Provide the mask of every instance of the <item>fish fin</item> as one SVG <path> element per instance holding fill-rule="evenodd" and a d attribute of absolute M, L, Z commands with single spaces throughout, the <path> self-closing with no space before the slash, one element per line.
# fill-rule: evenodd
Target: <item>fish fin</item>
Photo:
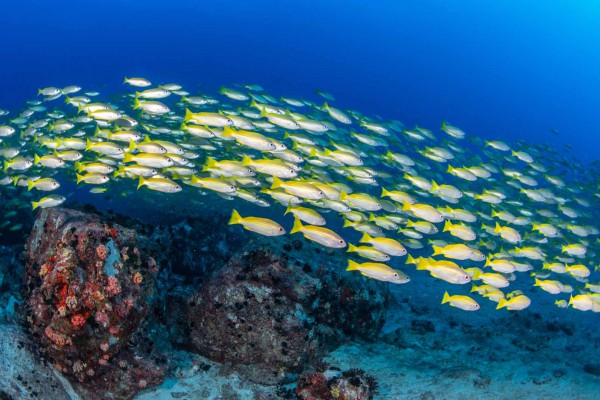
<path fill-rule="evenodd" d="M 506 307 L 506 305 L 508 302 L 508 300 L 504 299 L 500 299 L 496 308 L 496 309 L 500 309 L 504 307 Z"/>
<path fill-rule="evenodd" d="M 346 271 L 349 271 L 358 270 L 358 269 L 360 266 L 360 264 L 354 261 L 349 259 L 348 262 L 348 266 L 346 269 Z"/>
<path fill-rule="evenodd" d="M 501 227 L 497 222 L 494 229 L 494 233 L 499 233 L 501 231 Z"/>
<path fill-rule="evenodd" d="M 372 239 L 372 237 L 366 232 L 364 232 L 362 237 L 361 238 L 359 242 L 362 243 L 369 243 Z"/>
<path fill-rule="evenodd" d="M 284 215 L 286 215 L 291 212 L 293 208 L 291 202 L 288 202 L 288 205 L 285 212 L 284 211 Z"/>
<path fill-rule="evenodd" d="M 443 253 L 443 251 L 442 247 L 433 245 L 432 247 L 434 251 L 432 255 L 433 256 L 439 255 Z"/>
<path fill-rule="evenodd" d="M 35 185 L 34 181 L 33 181 L 29 179 L 27 181 L 27 187 L 28 191 L 31 191 L 35 186 Z"/>
<path fill-rule="evenodd" d="M 441 304 L 444 304 L 450 301 L 450 296 L 447 291 L 446 291 L 443 296 L 443 298 Z"/>
<path fill-rule="evenodd" d="M 202 169 L 202 172 L 209 171 L 207 170 L 212 169 L 216 168 L 216 164 L 217 162 L 214 158 L 210 157 L 207 157 L 206 162 Z"/>
<path fill-rule="evenodd" d="M 304 228 L 300 220 L 297 216 L 294 216 L 294 222 L 292 230 L 291 229 L 290 234 L 301 232 L 303 229 Z"/>
<path fill-rule="evenodd" d="M 34 154 L 34 165 L 35 165 L 39 164 L 40 160 L 40 157 L 36 154 Z"/>
<path fill-rule="evenodd" d="M 242 161 L 242 165 L 245 166 L 250 166 L 252 162 L 252 160 L 249 156 L 245 155 L 243 155 Z"/>
<path fill-rule="evenodd" d="M 340 192 L 339 199 L 341 201 L 343 201 L 347 199 L 347 195 L 343 190 Z"/>
<path fill-rule="evenodd" d="M 382 193 L 380 197 L 384 197 L 389 196 L 390 192 L 384 188 L 382 188 Z"/>
<path fill-rule="evenodd" d="M 221 137 L 233 137 L 233 133 L 235 133 L 235 131 L 228 126 L 225 126 L 221 135 Z"/>
<path fill-rule="evenodd" d="M 39 207 L 39 202 L 32 201 L 31 203 L 32 205 L 32 210 L 34 210 Z"/>
<path fill-rule="evenodd" d="M 414 259 L 416 258 L 414 258 L 409 254 L 406 261 L 405 260 L 405 264 L 411 264 L 415 265 L 417 264 L 417 260 Z"/>
<path fill-rule="evenodd" d="M 356 252 L 358 250 L 357 246 L 352 245 L 354 244 L 349 243 L 348 245 L 348 249 L 347 252 Z"/>
<path fill-rule="evenodd" d="M 126 162 L 132 162 L 133 160 L 133 155 L 128 153 L 126 154 L 124 154 L 124 158 L 123 161 Z"/>
<path fill-rule="evenodd" d="M 76 184 L 78 184 L 83 180 L 83 176 L 79 174 L 76 174 Z"/>
<path fill-rule="evenodd" d="M 189 121 L 193 118 L 193 114 L 187 107 L 186 109 L 184 119 L 184 123 L 188 122 Z"/>
<path fill-rule="evenodd" d="M 407 202 L 403 202 L 402 205 L 401 211 L 410 211 L 411 209 L 411 205 Z"/>
<path fill-rule="evenodd" d="M 143 176 L 140 176 L 140 177 L 137 188 L 138 189 L 142 186 L 144 185 L 145 181 Z"/>
<path fill-rule="evenodd" d="M 443 232 L 446 232 L 451 230 L 452 226 L 451 222 L 448 220 L 446 220 L 443 228 Z"/>
<path fill-rule="evenodd" d="M 134 103 L 133 108 L 134 110 L 140 108 L 140 102 L 138 97 L 140 93 L 139 92 L 135 92 Z"/>
<path fill-rule="evenodd" d="M 439 185 L 433 180 L 431 180 L 432 188 L 430 190 L 431 193 L 433 193 L 437 191 L 438 189 L 439 191 Z"/>
<path fill-rule="evenodd" d="M 353 222 L 349 220 L 344 218 L 343 226 L 341 227 L 345 228 L 354 226 L 354 223 Z"/>
<path fill-rule="evenodd" d="M 228 225 L 241 224 L 241 223 L 243 219 L 239 213 L 234 209 L 232 212 L 231 218 L 230 219 L 228 223 Z"/>
<path fill-rule="evenodd" d="M 375 221 L 376 219 L 375 215 L 372 212 L 371 214 L 370 212 L 368 221 L 371 222 Z"/>
<path fill-rule="evenodd" d="M 271 189 L 276 189 L 281 187 L 283 183 L 283 181 L 282 180 L 275 176 L 272 177 L 273 181 L 272 184 Z"/>
<path fill-rule="evenodd" d="M 92 142 L 88 139 L 90 138 L 86 139 L 86 146 L 85 151 L 88 151 L 92 149 Z"/>
<path fill-rule="evenodd" d="M 136 143 L 132 140 L 129 141 L 128 152 L 130 153 L 134 151 L 136 147 Z"/>

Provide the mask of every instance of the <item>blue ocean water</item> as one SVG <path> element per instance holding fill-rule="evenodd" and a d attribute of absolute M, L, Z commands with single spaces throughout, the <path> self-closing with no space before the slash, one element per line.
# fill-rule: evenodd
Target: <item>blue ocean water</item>
<path fill-rule="evenodd" d="M 315 93 L 316 88 L 336 95 L 336 107 L 403 121 L 408 128 L 416 124 L 437 131 L 443 119 L 463 129 L 469 137 L 551 144 L 560 152 L 589 163 L 599 159 L 600 139 L 596 133 L 600 86 L 600 6 L 591 2 L 529 1 L 478 2 L 406 1 L 229 1 L 131 2 L 111 0 L 84 3 L 74 0 L 57 3 L 41 1 L 6 2 L 0 5 L 0 108 L 19 112 L 41 87 L 75 85 L 109 94 L 124 91 L 123 76 L 143 76 L 157 83 L 178 82 L 191 92 L 216 93 L 219 87 L 239 83 L 258 83 L 272 94 L 323 101 Z M 444 384 L 454 385 L 448 398 L 460 398 L 462 384 L 483 385 L 486 391 L 469 395 L 491 398 L 502 389 L 500 398 L 519 397 L 522 392 L 509 390 L 505 385 L 536 385 L 548 378 L 552 389 L 540 387 L 536 398 L 545 398 L 559 387 L 562 398 L 593 398 L 600 370 L 595 358 L 586 359 L 586 354 L 598 355 L 597 314 L 558 309 L 550 296 L 538 301 L 526 317 L 508 316 L 488 301 L 475 316 L 460 314 L 448 307 L 443 315 L 434 311 L 448 285 L 415 273 L 411 286 L 392 286 L 397 313 L 411 316 L 411 329 L 405 328 L 407 320 L 391 314 L 380 338 L 372 348 L 353 343 L 330 355 L 330 363 L 369 370 L 380 381 L 382 398 L 426 398 L 428 387 L 420 378 L 432 371 L 442 371 L 434 393 L 443 393 Z M 69 201 L 94 204 L 101 210 L 111 209 L 157 223 L 178 222 L 205 212 L 198 204 L 141 191 L 116 199 L 117 189 L 102 199 L 72 182 L 63 182 L 63 190 L 74 194 Z M 467 365 L 481 369 L 474 383 L 463 375 L 446 366 Z M 270 217 L 275 212 L 250 205 L 238 207 L 243 214 Z M 416 383 L 412 393 L 402 392 L 395 372 Z M 217 208 L 221 198 L 207 196 L 206 203 Z M 510 288 L 530 290 L 530 282 L 519 282 Z M 389 360 L 419 358 L 398 366 Z M 164 201 L 160 216 L 150 205 Z M 486 362 L 476 363 L 477 351 L 485 354 Z M 341 230 L 341 219 L 327 225 Z M 559 379 L 565 374 L 572 380 L 565 383 Z M 408 331 L 404 337 L 395 336 L 398 331 Z M 288 229 L 292 221 L 288 214 L 285 221 Z M 491 387 L 486 386 L 486 376 L 491 376 Z M 572 358 L 573 370 L 565 369 Z M 125 194 L 125 185 L 116 187 Z"/>
<path fill-rule="evenodd" d="M 524 139 L 575 146 L 572 152 L 583 160 L 595 161 L 600 143 L 597 131 L 597 106 L 600 102 L 600 48 L 596 45 L 600 34 L 600 8 L 594 1 L 520 1 L 484 2 L 462 1 L 341 1 L 191 1 L 167 2 L 151 0 L 142 3 L 111 0 L 84 3 L 74 0 L 57 3 L 27 0 L 3 2 L 0 17 L 1 53 L 0 78 L 2 85 L 0 104 L 5 107 L 18 106 L 41 86 L 65 84 L 117 86 L 124 75 L 141 75 L 167 82 L 174 81 L 211 88 L 234 82 L 258 82 L 274 93 L 308 96 L 317 88 L 334 93 L 348 107 L 433 128 L 444 119 L 486 138 Z"/>

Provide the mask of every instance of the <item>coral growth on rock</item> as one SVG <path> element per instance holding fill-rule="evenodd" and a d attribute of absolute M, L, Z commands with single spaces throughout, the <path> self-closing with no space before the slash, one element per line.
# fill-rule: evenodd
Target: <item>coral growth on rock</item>
<path fill-rule="evenodd" d="M 304 374 L 299 377 L 295 393 L 301 400 L 367 400 L 372 399 L 377 389 L 377 384 L 376 379 L 359 369 L 352 369 L 347 371 L 341 372 L 331 369 L 309 374 Z"/>
<path fill-rule="evenodd" d="M 101 376 L 107 373 L 114 374 L 116 358 L 145 318 L 148 308 L 148 299 L 154 288 L 154 277 L 158 271 L 152 242 L 132 229 L 126 228 L 97 215 L 68 209 L 43 209 L 39 213 L 26 248 L 26 275 L 25 296 L 29 313 L 28 317 L 33 333 L 37 334 L 42 352 L 51 360 L 57 370 L 82 382 L 106 382 L 111 380 Z M 135 379 L 154 384 L 161 382 L 162 374 L 157 374 L 154 367 L 142 367 L 148 371 L 152 371 L 150 380 L 143 373 Z"/>

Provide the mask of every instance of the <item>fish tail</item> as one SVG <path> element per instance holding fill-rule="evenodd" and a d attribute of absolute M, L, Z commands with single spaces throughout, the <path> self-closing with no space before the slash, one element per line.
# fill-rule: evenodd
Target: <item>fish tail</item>
<path fill-rule="evenodd" d="M 34 181 L 33 181 L 29 179 L 27 181 L 27 187 L 28 191 L 31 191 L 35 186 L 35 185 Z"/>
<path fill-rule="evenodd" d="M 433 256 L 439 255 L 443 253 L 442 247 L 433 245 L 432 247 L 434 251 L 432 255 Z"/>
<path fill-rule="evenodd" d="M 499 233 L 501 231 L 501 227 L 497 222 L 494 229 L 494 233 Z"/>
<path fill-rule="evenodd" d="M 496 308 L 496 309 L 500 309 L 504 307 L 506 307 L 508 300 L 504 299 L 500 299 Z"/>
<path fill-rule="evenodd" d="M 471 293 L 475 292 L 480 288 L 478 287 L 474 284 L 473 284 L 471 289 L 470 292 Z"/>
<path fill-rule="evenodd" d="M 39 164 L 40 160 L 40 157 L 36 154 L 34 154 L 34 165 L 35 165 Z"/>
<path fill-rule="evenodd" d="M 364 232 L 362 237 L 361 238 L 359 242 L 362 243 L 369 243 L 372 239 L 372 238 L 368 233 Z"/>
<path fill-rule="evenodd" d="M 407 264 L 411 264 L 416 265 L 417 263 L 417 261 L 409 254 L 406 261 L 404 262 Z"/>
<path fill-rule="evenodd" d="M 450 301 L 450 296 L 447 291 L 446 291 L 443 296 L 443 298 L 441 304 L 444 304 Z"/>
<path fill-rule="evenodd" d="M 222 131 L 221 137 L 232 137 L 234 132 L 235 131 L 228 126 L 225 126 L 223 132 Z"/>
<path fill-rule="evenodd" d="M 360 266 L 360 264 L 352 260 L 348 260 L 348 266 L 346 269 L 346 271 L 349 271 L 358 270 Z"/>
<path fill-rule="evenodd" d="M 382 192 L 381 197 L 384 197 L 389 196 L 390 192 L 384 188 L 382 188 Z"/>
<path fill-rule="evenodd" d="M 407 202 L 403 202 L 402 205 L 401 211 L 410 211 L 411 209 L 411 207 L 409 203 Z"/>
<path fill-rule="evenodd" d="M 145 181 L 143 176 L 140 176 L 140 177 L 137 188 L 138 189 L 144 185 Z"/>
<path fill-rule="evenodd" d="M 184 119 L 184 123 L 186 123 L 190 121 L 193 117 L 193 113 L 187 108 L 186 109 Z"/>
<path fill-rule="evenodd" d="M 32 210 L 34 210 L 39 207 L 39 202 L 32 201 L 31 203 L 32 205 Z"/>
<path fill-rule="evenodd" d="M 83 176 L 79 174 L 76 174 L 76 184 L 78 184 L 83 180 Z"/>
<path fill-rule="evenodd" d="M 443 228 L 443 232 L 450 231 L 452 227 L 452 225 L 450 221 L 448 220 L 446 220 Z"/>
<path fill-rule="evenodd" d="M 211 169 L 217 168 L 216 167 L 217 162 L 214 158 L 210 157 L 207 157 L 206 161 L 206 165 L 203 166 L 202 171 L 205 172 Z"/>
<path fill-rule="evenodd" d="M 439 191 L 439 185 L 433 180 L 431 180 L 432 188 L 430 190 L 431 193 L 435 193 L 438 189 Z"/>
<path fill-rule="evenodd" d="M 372 212 L 371 214 L 370 212 L 368 221 L 371 222 L 375 221 L 376 219 L 375 215 Z"/>
<path fill-rule="evenodd" d="M 242 220 L 243 220 L 240 214 L 234 209 L 232 212 L 231 218 L 230 219 L 228 223 L 229 225 L 240 224 L 241 224 Z"/>
<path fill-rule="evenodd" d="M 291 202 L 288 202 L 288 205 L 285 212 L 284 211 L 284 215 L 286 215 L 291 212 L 293 208 Z"/>
<path fill-rule="evenodd" d="M 128 152 L 130 153 L 134 151 L 136 147 L 136 143 L 132 140 L 129 141 Z"/>
<path fill-rule="evenodd" d="M 343 226 L 343 228 L 351 227 L 354 226 L 354 223 L 351 221 L 347 219 L 344 219 Z"/>
<path fill-rule="evenodd" d="M 297 216 L 294 216 L 294 222 L 292 230 L 291 229 L 290 234 L 301 232 L 303 229 L 304 228 L 300 220 Z"/>
<path fill-rule="evenodd" d="M 359 249 L 357 247 L 352 244 L 348 244 L 348 248 L 347 252 L 355 252 Z"/>
<path fill-rule="evenodd" d="M 271 189 L 276 189 L 281 187 L 283 183 L 278 177 L 274 176 L 273 175 L 273 180 L 272 184 Z"/>
<path fill-rule="evenodd" d="M 347 195 L 343 189 L 340 193 L 339 198 L 340 201 L 343 201 L 347 199 Z"/>
<path fill-rule="evenodd" d="M 92 142 L 88 139 L 90 138 L 86 139 L 86 146 L 85 151 L 88 151 L 92 149 Z"/>
<path fill-rule="evenodd" d="M 8 160 L 7 162 L 6 159 L 3 163 L 3 171 L 6 172 L 8 170 L 9 166 Z"/>
<path fill-rule="evenodd" d="M 242 165 L 245 166 L 250 166 L 252 164 L 252 160 L 249 156 L 245 155 L 243 155 L 242 161 Z"/>
<path fill-rule="evenodd" d="M 124 154 L 124 158 L 123 161 L 126 162 L 132 162 L 133 160 L 133 155 L 128 153 L 129 154 Z"/>

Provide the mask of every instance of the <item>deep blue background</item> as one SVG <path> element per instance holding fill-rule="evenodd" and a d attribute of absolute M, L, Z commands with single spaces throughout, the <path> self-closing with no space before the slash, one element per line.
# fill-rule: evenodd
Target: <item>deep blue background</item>
<path fill-rule="evenodd" d="M 235 82 L 260 83 L 277 95 L 312 96 L 315 88 L 327 90 L 338 96 L 338 105 L 437 129 L 442 118 L 462 127 L 469 133 L 485 137 L 574 144 L 574 154 L 587 161 L 600 158 L 600 136 L 598 120 L 600 101 L 600 6 L 594 1 L 371 1 L 193 1 L 117 1 L 83 2 L 79 0 L 50 1 L 5 0 L 0 3 L 0 108 L 14 108 L 33 96 L 39 86 L 78 84 L 102 90 L 104 83 L 118 88 L 124 76 L 143 75 L 158 83 L 174 81 L 188 84 L 187 90 L 201 90 Z M 551 127 L 559 130 L 559 137 L 550 133 Z"/>

